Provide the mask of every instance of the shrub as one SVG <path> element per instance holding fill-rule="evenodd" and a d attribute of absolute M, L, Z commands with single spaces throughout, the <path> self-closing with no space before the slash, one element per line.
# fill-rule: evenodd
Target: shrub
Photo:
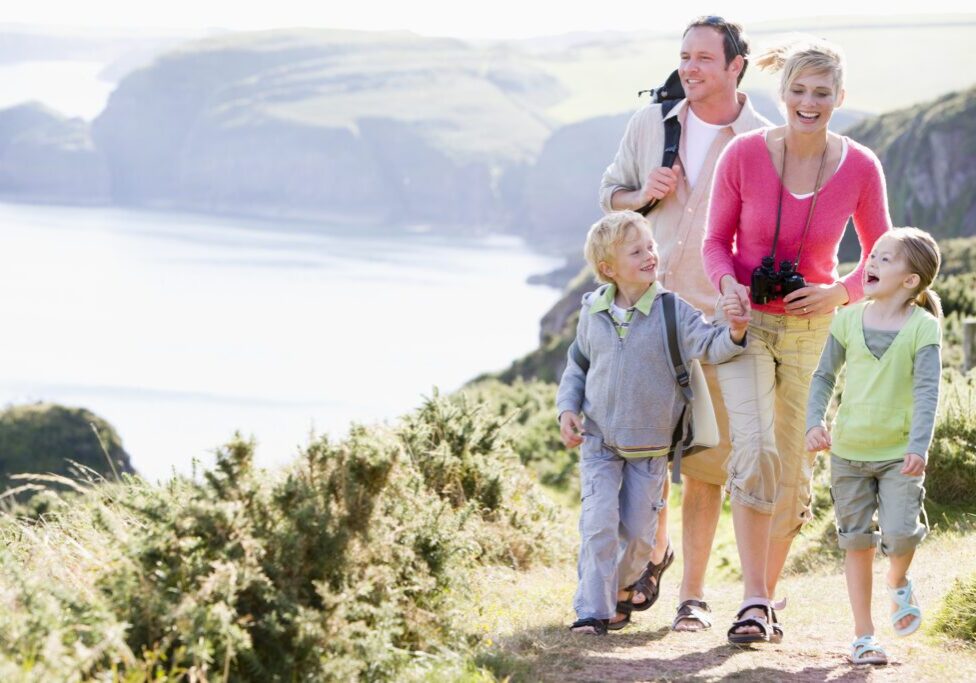
<path fill-rule="evenodd" d="M 399 677 L 418 652 L 465 646 L 454 616 L 475 562 L 501 562 L 516 566 L 563 557 L 564 535 L 556 509 L 541 496 L 501 433 L 502 418 L 467 397 L 443 398 L 436 395 L 395 429 L 355 427 L 343 441 L 316 440 L 288 467 L 273 473 L 253 467 L 253 444 L 237 438 L 218 452 L 216 468 L 197 480 L 177 478 L 158 488 L 130 476 L 120 483 L 74 485 L 76 497 L 50 506 L 38 519 L 0 515 L 0 680 L 61 680 L 120 675 L 124 680 L 391 680 Z"/>
<path fill-rule="evenodd" d="M 926 484 L 927 497 L 941 504 L 953 506 L 976 506 L 976 374 L 972 373 L 966 376 L 951 370 L 944 372 L 940 408 L 926 470 Z"/>
<path fill-rule="evenodd" d="M 931 629 L 959 639 L 976 642 L 976 573 L 965 580 L 956 580 L 943 599 L 939 612 L 935 615 Z"/>

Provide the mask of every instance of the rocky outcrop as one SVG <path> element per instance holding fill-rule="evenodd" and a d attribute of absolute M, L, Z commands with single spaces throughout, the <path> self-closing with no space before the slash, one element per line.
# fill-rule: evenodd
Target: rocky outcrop
<path fill-rule="evenodd" d="M 93 144 L 88 126 L 82 119 L 65 117 L 37 103 L 27 103 L 0 111 L 0 195 L 26 201 L 62 201 L 76 203 L 99 203 L 107 201 L 109 194 L 108 172 L 104 156 Z"/>
<path fill-rule="evenodd" d="M 885 114 L 862 123 L 849 131 L 850 136 L 875 150 L 885 170 L 892 217 L 895 225 L 911 225 L 928 230 L 940 238 L 976 235 L 976 146 L 976 87 L 962 92 L 949 94 L 934 101 Z"/>

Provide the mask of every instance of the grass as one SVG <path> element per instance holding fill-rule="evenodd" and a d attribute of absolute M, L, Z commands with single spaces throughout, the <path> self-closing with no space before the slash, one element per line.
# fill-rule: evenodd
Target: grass
<path fill-rule="evenodd" d="M 707 598 L 717 618 L 713 630 L 696 635 L 669 632 L 682 568 L 680 557 L 664 577 L 661 601 L 646 613 L 637 613 L 635 625 L 604 639 L 572 635 L 566 627 L 574 618 L 571 605 L 576 582 L 574 568 L 569 565 L 520 573 L 508 569 L 486 568 L 474 579 L 471 606 L 463 621 L 481 644 L 474 656 L 479 664 L 489 669 L 499 680 L 509 677 L 511 681 L 634 680 L 687 680 L 812 681 L 857 678 L 867 673 L 846 663 L 846 652 L 853 635 L 843 576 L 837 567 L 784 577 L 781 594 L 789 597 L 789 606 L 780 616 L 788 632 L 783 645 L 760 649 L 736 648 L 725 644 L 725 630 L 739 602 L 741 587 L 722 565 L 728 560 L 727 549 L 717 548 L 709 568 Z M 873 609 L 877 631 L 893 662 L 890 667 L 871 671 L 872 680 L 976 680 L 976 649 L 964 641 L 946 636 L 932 626 L 911 639 L 894 639 L 888 624 L 888 604 L 883 585 L 883 560 L 876 563 Z M 938 531 L 921 547 L 912 570 L 922 607 L 931 626 L 934 609 L 952 589 L 953 582 L 976 574 L 976 536 L 971 525 L 959 524 Z M 728 515 L 723 515 L 719 538 L 729 531 Z"/>

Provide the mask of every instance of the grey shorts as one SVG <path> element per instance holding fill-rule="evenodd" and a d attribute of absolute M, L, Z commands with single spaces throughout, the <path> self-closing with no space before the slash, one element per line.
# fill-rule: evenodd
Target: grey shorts
<path fill-rule="evenodd" d="M 859 550 L 880 547 L 886 555 L 901 555 L 913 550 L 925 536 L 928 530 L 924 510 L 924 476 L 908 476 L 900 473 L 904 460 L 866 461 L 848 460 L 831 454 L 831 494 L 833 500 L 840 548 L 847 550 Z M 877 511 L 877 523 L 874 518 Z"/>

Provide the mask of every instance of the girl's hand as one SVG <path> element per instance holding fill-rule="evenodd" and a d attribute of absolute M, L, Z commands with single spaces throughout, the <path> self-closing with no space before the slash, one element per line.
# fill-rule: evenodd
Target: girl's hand
<path fill-rule="evenodd" d="M 560 435 L 564 445 L 568 448 L 572 448 L 577 446 L 582 443 L 583 423 L 579 415 L 569 410 L 565 410 L 559 417 L 560 431 Z"/>
<path fill-rule="evenodd" d="M 924 474 L 926 463 L 924 459 L 919 455 L 915 453 L 907 453 L 904 459 L 904 463 L 900 473 L 910 476 L 920 476 Z"/>
<path fill-rule="evenodd" d="M 807 433 L 805 439 L 806 448 L 808 452 L 812 452 L 824 450 L 828 450 L 831 446 L 831 440 L 830 435 L 825 426 L 822 425 L 811 428 Z"/>
<path fill-rule="evenodd" d="M 830 314 L 838 307 L 846 303 L 849 298 L 847 291 L 842 283 L 838 282 L 831 285 L 812 284 L 795 291 L 784 297 L 785 309 L 786 313 L 800 317 L 809 317 Z"/>

